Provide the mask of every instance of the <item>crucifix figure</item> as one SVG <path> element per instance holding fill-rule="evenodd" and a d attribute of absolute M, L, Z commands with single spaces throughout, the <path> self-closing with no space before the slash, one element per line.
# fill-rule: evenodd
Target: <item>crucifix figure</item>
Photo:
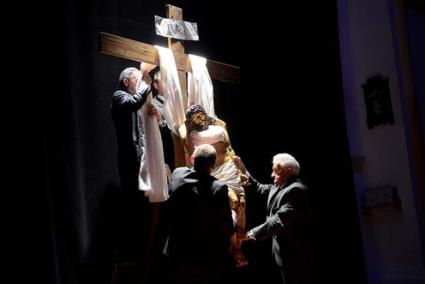
<path fill-rule="evenodd" d="M 237 220 L 239 232 L 244 229 L 245 223 L 245 203 L 243 189 L 238 184 L 239 176 L 236 168 L 234 168 L 232 159 L 234 154 L 229 141 L 227 132 L 224 124 L 217 119 L 208 121 L 215 121 L 210 125 L 205 125 L 203 130 L 214 128 L 219 130 L 214 132 L 217 137 L 222 137 L 222 141 L 213 141 L 218 151 L 223 152 L 223 156 L 218 167 L 215 169 L 217 179 L 221 180 L 227 184 L 229 188 L 229 197 L 234 216 Z M 106 33 L 101 33 L 101 52 L 105 54 L 114 56 L 139 62 L 143 62 L 155 65 L 160 65 L 160 57 L 157 48 L 148 44 Z M 172 51 L 174 58 L 180 84 L 182 98 L 184 102 L 184 106 L 188 106 L 186 94 L 187 90 L 186 72 L 192 72 L 192 68 L 190 56 L 184 53 L 184 48 L 181 40 L 168 38 L 168 46 Z M 194 149 L 190 147 L 194 144 L 190 139 L 198 135 L 198 131 L 191 133 L 191 127 L 187 128 L 183 131 L 173 132 L 173 140 L 175 159 L 175 167 L 184 166 L 188 164 L 188 157 Z M 240 83 L 240 71 L 238 67 L 214 61 L 207 60 L 206 66 L 211 77 L 218 80 L 231 83 Z M 231 240 L 231 251 L 235 258 L 237 266 L 242 266 L 248 263 L 240 251 L 240 244 L 235 233 Z M 174 20 L 183 21 L 182 9 L 171 5 L 167 5 L 167 18 Z M 196 106 L 190 110 L 189 115 L 191 119 L 203 112 L 205 117 L 209 117 L 203 108 L 197 108 Z M 227 173 L 230 166 L 231 180 L 216 169 L 224 167 Z M 193 125 L 192 121 L 186 121 L 186 126 Z M 153 220 L 153 229 L 157 222 Z M 158 213 L 153 213 L 154 218 Z M 153 210 L 159 210 L 155 206 Z"/>
<path fill-rule="evenodd" d="M 159 57 L 157 49 L 152 45 L 125 38 L 106 33 L 101 33 L 101 52 L 105 54 L 114 56 L 139 62 L 144 62 L 156 65 L 159 65 Z M 186 72 L 191 72 L 192 68 L 187 54 L 184 53 L 183 41 L 170 38 L 168 38 L 168 46 L 173 52 L 177 70 L 179 76 L 180 84 L 184 100 L 186 100 L 187 83 L 186 80 Z M 240 83 L 240 71 L 239 67 L 234 66 L 210 60 L 208 60 L 207 65 L 208 71 L 211 77 L 218 80 L 231 83 Z M 182 137 L 173 136 L 175 156 L 175 167 L 186 165 L 186 161 L 183 144 Z M 166 5 L 167 17 L 174 20 L 183 20 L 183 13 L 182 9 L 171 5 Z"/>

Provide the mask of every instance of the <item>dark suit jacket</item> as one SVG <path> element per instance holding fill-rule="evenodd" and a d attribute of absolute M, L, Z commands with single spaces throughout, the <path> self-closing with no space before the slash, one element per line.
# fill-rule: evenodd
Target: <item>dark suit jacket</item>
<path fill-rule="evenodd" d="M 286 184 L 279 187 L 272 184 L 260 184 L 254 180 L 250 188 L 247 189 L 263 195 L 268 195 L 267 214 L 267 218 L 264 223 L 252 229 L 254 237 L 259 241 L 268 237 L 272 237 L 272 252 L 277 265 L 285 268 L 286 273 L 310 273 L 303 268 L 311 261 L 310 220 L 310 202 L 307 187 L 298 180 L 292 179 Z M 288 278 L 293 279 L 292 274 Z M 305 282 L 295 282 L 299 284 Z"/>
<path fill-rule="evenodd" d="M 223 264 L 228 255 L 228 244 L 229 238 L 234 231 L 234 227 L 228 197 L 228 189 L 226 185 L 218 181 L 212 176 L 201 176 L 194 170 L 186 167 L 176 168 L 172 175 L 170 187 L 170 197 L 168 201 L 170 220 L 170 230 L 168 248 L 168 253 L 172 263 L 202 270 L 211 271 Z"/>
<path fill-rule="evenodd" d="M 151 88 L 147 88 L 144 92 L 132 95 L 122 90 L 113 93 L 111 107 L 111 113 L 115 128 L 118 146 L 118 164 L 122 186 L 126 189 L 131 190 L 138 190 L 138 173 L 142 154 L 143 134 L 139 127 L 137 112 L 145 102 L 148 94 Z"/>
<path fill-rule="evenodd" d="M 111 110 L 112 118 L 115 126 L 118 145 L 122 148 L 130 148 L 140 144 L 140 139 L 142 139 L 142 134 L 139 128 L 137 114 L 137 112 L 145 102 L 150 89 L 149 87 L 142 93 L 137 93 L 132 95 L 122 90 L 115 91 L 112 97 Z"/>

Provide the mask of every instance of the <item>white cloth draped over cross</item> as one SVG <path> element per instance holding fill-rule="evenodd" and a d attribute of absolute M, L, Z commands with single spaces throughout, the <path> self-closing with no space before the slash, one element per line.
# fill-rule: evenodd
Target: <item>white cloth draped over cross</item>
<path fill-rule="evenodd" d="M 201 105 L 209 116 L 216 118 L 214 106 L 214 100 L 213 87 L 212 82 L 206 67 L 206 60 L 205 58 L 189 54 L 189 58 L 191 63 L 193 73 L 188 73 L 188 83 L 189 87 L 188 98 L 188 106 L 195 105 Z"/>
<path fill-rule="evenodd" d="M 164 91 L 164 108 L 162 112 L 168 127 L 178 137 L 185 138 L 186 134 L 184 125 L 186 108 L 193 104 L 199 104 L 204 107 L 208 115 L 215 117 L 213 90 L 212 82 L 206 67 L 206 59 L 198 56 L 189 55 L 193 72 L 188 74 L 189 86 L 189 95 L 186 106 L 182 93 L 174 57 L 171 49 L 156 46 L 159 55 L 161 79 Z M 157 118 L 153 116 L 148 116 L 146 110 L 146 106 L 152 102 L 152 95 L 150 94 L 143 108 L 139 111 L 141 126 L 145 135 L 144 148 L 139 174 L 139 189 L 145 191 L 145 196 L 149 197 L 150 202 L 162 202 L 168 199 L 168 190 L 165 169 L 163 146 L 159 129 Z"/>

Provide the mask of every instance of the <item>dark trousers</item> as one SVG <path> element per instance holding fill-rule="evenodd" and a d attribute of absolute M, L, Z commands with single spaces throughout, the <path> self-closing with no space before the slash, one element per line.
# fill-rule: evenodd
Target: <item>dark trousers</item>
<path fill-rule="evenodd" d="M 138 178 L 140 166 L 141 156 L 139 152 L 135 146 L 133 147 L 122 148 L 118 150 L 118 165 L 121 185 L 123 190 L 127 192 L 133 192 L 138 191 Z"/>

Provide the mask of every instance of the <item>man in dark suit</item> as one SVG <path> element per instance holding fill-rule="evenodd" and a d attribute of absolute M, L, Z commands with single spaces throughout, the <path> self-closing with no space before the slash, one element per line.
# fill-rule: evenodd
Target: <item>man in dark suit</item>
<path fill-rule="evenodd" d="M 142 191 L 139 191 L 138 180 L 141 158 L 143 153 L 144 137 L 140 119 L 139 111 L 144 104 L 151 89 L 150 85 L 152 80 L 148 73 L 155 66 L 150 64 L 142 63 L 140 71 L 134 67 L 128 67 L 121 72 L 119 79 L 119 89 L 112 94 L 111 111 L 112 119 L 114 123 L 118 147 L 118 166 L 122 190 L 116 193 L 115 201 L 116 205 L 114 213 L 115 216 L 114 231 L 116 235 L 112 238 L 116 241 L 113 248 L 115 256 L 117 262 L 129 262 L 138 261 L 144 254 L 147 235 L 149 210 L 147 199 Z M 148 115 L 156 115 L 157 112 L 153 105 L 148 107 Z"/>
<path fill-rule="evenodd" d="M 226 185 L 218 181 L 210 175 L 215 163 L 216 151 L 212 145 L 202 144 L 197 147 L 192 156 L 193 169 L 182 167 L 175 169 L 171 177 L 169 205 L 169 215 L 170 228 L 168 245 L 167 249 L 175 283 L 197 284 L 208 283 L 220 283 L 224 266 L 228 258 L 229 237 L 234 232 L 234 228 L 228 196 L 228 189 Z"/>
<path fill-rule="evenodd" d="M 299 164 L 295 158 L 287 153 L 274 155 L 273 159 L 272 174 L 271 176 L 274 180 L 273 184 L 260 184 L 249 175 L 245 183 L 247 195 L 252 194 L 267 195 L 267 217 L 265 222 L 253 228 L 240 238 L 247 240 L 261 241 L 268 238 L 272 238 L 272 254 L 278 269 L 280 270 L 281 283 L 288 284 L 304 284 L 311 283 L 312 276 L 311 265 L 312 257 L 310 233 L 310 205 L 308 189 L 301 181 L 297 179 L 300 169 Z M 246 169 L 238 156 L 234 160 L 236 164 L 243 173 L 247 174 Z"/>
<path fill-rule="evenodd" d="M 149 64 L 142 63 L 141 71 L 133 67 L 128 67 L 121 72 L 119 79 L 119 83 L 120 89 L 113 93 L 111 107 L 111 113 L 115 128 L 118 146 L 118 163 L 119 171 L 122 187 L 125 191 L 133 192 L 138 190 L 138 177 L 143 148 L 143 132 L 140 126 L 140 120 L 138 112 L 146 101 L 146 99 L 151 89 L 150 85 L 152 80 L 148 73 L 154 66 Z M 150 105 L 148 109 L 148 114 L 153 115 L 160 115 L 154 106 Z"/>

